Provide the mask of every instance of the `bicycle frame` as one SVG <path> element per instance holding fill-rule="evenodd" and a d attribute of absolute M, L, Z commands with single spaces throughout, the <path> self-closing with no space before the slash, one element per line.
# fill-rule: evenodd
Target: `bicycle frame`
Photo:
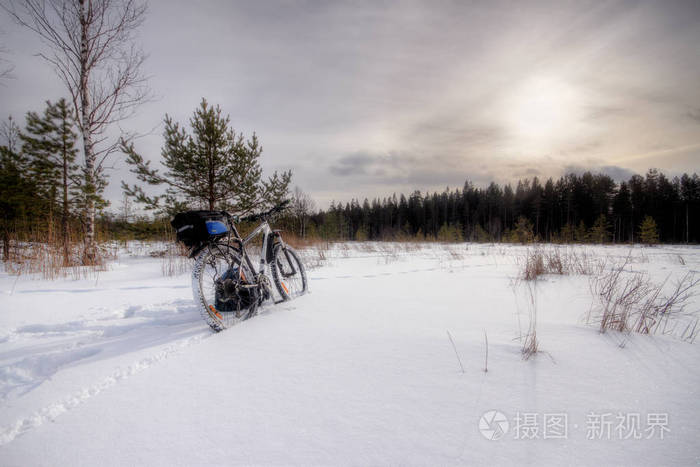
<path fill-rule="evenodd" d="M 257 276 L 264 274 L 265 268 L 272 260 L 272 250 L 276 237 L 284 249 L 284 243 L 280 235 L 276 232 L 272 230 L 266 218 L 243 240 L 235 226 L 231 223 L 232 232 L 234 236 L 234 240 L 240 244 L 242 255 L 251 271 Z M 261 233 L 263 234 L 263 241 L 261 251 L 259 267 L 258 269 L 255 268 L 249 256 L 245 247 L 248 244 Z"/>
<path fill-rule="evenodd" d="M 264 273 L 268 260 L 268 245 L 271 240 L 270 235 L 272 232 L 268 222 L 265 219 L 261 224 L 252 231 L 241 243 L 242 249 L 241 247 L 242 254 L 245 259 L 247 264 L 255 274 L 257 276 Z M 248 254 L 245 246 L 249 243 L 261 233 L 263 234 L 263 239 L 260 257 L 259 267 L 256 271 Z"/>

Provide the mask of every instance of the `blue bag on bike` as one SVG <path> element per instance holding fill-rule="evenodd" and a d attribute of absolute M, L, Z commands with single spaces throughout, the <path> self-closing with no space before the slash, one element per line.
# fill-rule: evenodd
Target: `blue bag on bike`
<path fill-rule="evenodd" d="M 177 241 L 184 243 L 188 247 L 192 247 L 207 241 L 225 236 L 229 233 L 229 228 L 226 222 L 226 214 L 219 211 L 211 211 L 197 210 L 195 211 L 188 211 L 176 214 L 171 223 L 177 234 Z"/>

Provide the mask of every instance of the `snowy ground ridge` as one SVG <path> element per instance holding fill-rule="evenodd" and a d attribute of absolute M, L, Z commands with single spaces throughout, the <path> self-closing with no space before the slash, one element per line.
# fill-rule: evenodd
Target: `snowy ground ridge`
<path fill-rule="evenodd" d="M 66 398 L 45 407 L 24 418 L 19 419 L 8 427 L 0 428 L 0 446 L 10 443 L 17 437 L 47 422 L 51 422 L 61 415 L 76 407 L 105 390 L 134 375 L 149 368 L 163 360 L 176 354 L 185 348 L 199 343 L 203 340 L 203 336 L 196 336 L 184 339 L 169 345 L 158 353 L 142 359 L 126 367 L 117 369 L 114 373 L 95 384 L 84 388 Z"/>

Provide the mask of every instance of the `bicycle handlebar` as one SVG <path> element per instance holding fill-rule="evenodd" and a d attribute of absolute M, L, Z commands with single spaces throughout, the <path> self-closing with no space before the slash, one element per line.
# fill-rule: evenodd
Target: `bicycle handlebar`
<path fill-rule="evenodd" d="M 256 221 L 260 219 L 264 219 L 275 213 L 283 211 L 289 204 L 291 202 L 288 200 L 284 200 L 269 210 L 265 212 L 261 213 L 253 214 L 240 218 L 239 217 L 239 221 L 246 222 L 251 222 Z"/>

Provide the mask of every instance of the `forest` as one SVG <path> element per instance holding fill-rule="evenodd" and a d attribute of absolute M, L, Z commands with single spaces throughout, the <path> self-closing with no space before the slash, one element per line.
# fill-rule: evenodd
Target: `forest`
<path fill-rule="evenodd" d="M 697 243 L 700 238 L 700 181 L 697 174 L 669 178 L 657 169 L 650 169 L 644 176 L 636 175 L 618 184 L 610 176 L 599 173 L 568 174 L 557 179 L 549 178 L 543 185 L 537 177 L 502 186 L 493 182 L 485 188 L 478 187 L 467 180 L 463 188 L 423 194 L 418 190 L 409 195 L 394 195 L 381 199 L 332 203 L 329 209 L 310 216 L 309 229 L 324 238 L 365 240 L 404 239 L 412 238 L 447 241 L 520 241 L 620 243 L 632 242 Z"/>

